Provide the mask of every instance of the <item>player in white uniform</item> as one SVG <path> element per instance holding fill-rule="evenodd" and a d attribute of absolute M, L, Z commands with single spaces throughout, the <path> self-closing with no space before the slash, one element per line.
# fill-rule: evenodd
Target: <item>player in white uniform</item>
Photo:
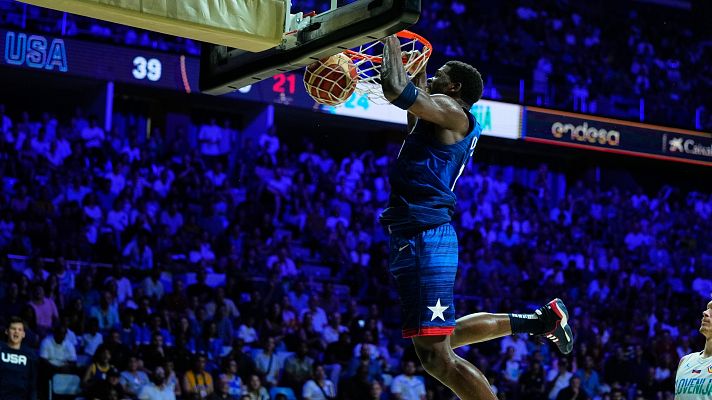
<path fill-rule="evenodd" d="M 680 362 L 676 375 L 675 386 L 675 399 L 678 400 L 712 400 L 712 301 L 710 301 L 705 309 L 699 331 L 706 339 L 705 346 L 703 351 L 689 354 L 683 357 Z"/>

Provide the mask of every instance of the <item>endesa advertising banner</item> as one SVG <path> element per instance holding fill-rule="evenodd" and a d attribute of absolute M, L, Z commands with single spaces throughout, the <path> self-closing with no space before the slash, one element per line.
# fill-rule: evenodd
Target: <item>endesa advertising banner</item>
<path fill-rule="evenodd" d="M 712 166 L 712 134 L 631 122 L 531 107 L 526 107 L 523 136 L 525 140 L 529 141 L 636 156 Z"/>

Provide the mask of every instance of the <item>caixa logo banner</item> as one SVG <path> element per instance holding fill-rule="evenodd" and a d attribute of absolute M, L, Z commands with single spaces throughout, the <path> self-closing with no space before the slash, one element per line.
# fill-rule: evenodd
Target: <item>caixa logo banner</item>
<path fill-rule="evenodd" d="M 526 107 L 523 137 L 528 141 L 628 155 L 712 166 L 712 134 L 624 121 L 531 107 Z"/>

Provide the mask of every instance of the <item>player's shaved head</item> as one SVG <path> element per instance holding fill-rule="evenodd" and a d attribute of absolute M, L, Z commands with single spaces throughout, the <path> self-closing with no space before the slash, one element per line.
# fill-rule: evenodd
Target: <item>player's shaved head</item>
<path fill-rule="evenodd" d="M 483 81 L 481 75 L 477 69 L 470 65 L 460 61 L 453 60 L 448 62 L 444 65 L 449 66 L 448 75 L 451 81 L 457 83 L 461 83 L 460 97 L 466 104 L 471 105 L 475 103 L 481 98 L 483 90 Z"/>

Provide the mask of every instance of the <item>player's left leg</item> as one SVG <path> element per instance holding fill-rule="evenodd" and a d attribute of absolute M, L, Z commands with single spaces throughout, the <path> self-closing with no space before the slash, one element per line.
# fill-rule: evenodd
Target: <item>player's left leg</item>
<path fill-rule="evenodd" d="M 425 370 L 432 376 L 449 388 L 462 400 L 496 400 L 497 398 L 493 393 L 488 382 L 485 377 L 476 367 L 453 352 L 449 336 L 420 336 L 412 338 L 418 356 Z"/>
<path fill-rule="evenodd" d="M 494 314 L 481 312 L 468 315 L 457 319 L 455 329 L 450 337 L 450 343 L 453 349 L 466 345 L 483 342 L 510 335 L 512 334 L 511 324 L 508 314 Z"/>
<path fill-rule="evenodd" d="M 567 354 L 572 351 L 574 338 L 569 323 L 569 314 L 562 300 L 554 299 L 531 314 L 501 314 L 479 313 L 471 314 L 458 319 L 450 340 L 453 349 L 466 345 L 490 340 L 515 333 L 529 333 L 535 335 L 543 335 L 554 342 L 562 353 Z"/>

